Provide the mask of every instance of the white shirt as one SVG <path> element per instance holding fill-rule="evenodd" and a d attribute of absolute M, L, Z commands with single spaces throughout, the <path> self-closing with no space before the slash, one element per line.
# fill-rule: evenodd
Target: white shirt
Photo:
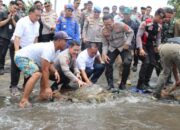
<path fill-rule="evenodd" d="M 22 48 L 33 43 L 34 43 L 35 38 L 39 36 L 39 29 L 40 25 L 38 21 L 34 23 L 30 20 L 29 16 L 27 16 L 22 18 L 17 22 L 16 27 L 14 33 L 12 37 L 12 40 L 14 40 L 15 36 L 21 37 L 20 38 L 20 45 Z"/>
<path fill-rule="evenodd" d="M 85 67 L 92 69 L 94 69 L 94 66 L 93 68 L 95 58 L 99 56 L 100 54 L 98 50 L 97 55 L 92 58 L 89 56 L 87 49 L 83 51 L 78 55 L 78 56 L 76 61 L 78 69 L 84 70 L 87 68 Z"/>
<path fill-rule="evenodd" d="M 45 43 L 40 43 L 32 44 L 17 51 L 17 54 L 16 52 L 15 56 L 26 57 L 32 60 L 40 67 L 41 67 L 41 58 L 42 58 L 48 61 L 49 62 L 53 62 L 55 58 L 56 55 L 54 43 L 52 42 L 51 42 L 44 44 Z"/>

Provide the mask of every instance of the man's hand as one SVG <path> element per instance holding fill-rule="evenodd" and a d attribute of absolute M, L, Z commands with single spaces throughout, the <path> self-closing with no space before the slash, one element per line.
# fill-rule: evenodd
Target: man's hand
<path fill-rule="evenodd" d="M 57 83 L 61 82 L 60 81 L 60 76 L 58 72 L 59 71 L 55 71 L 54 75 Z"/>
<path fill-rule="evenodd" d="M 87 43 L 87 39 L 85 38 L 83 38 L 83 43 L 86 44 Z"/>
<path fill-rule="evenodd" d="M 12 17 L 12 13 L 9 13 L 8 15 L 8 19 L 9 21 Z"/>
<path fill-rule="evenodd" d="M 82 87 L 87 86 L 87 83 L 84 82 L 78 79 L 77 84 L 78 82 L 79 87 Z"/>
<path fill-rule="evenodd" d="M 124 50 L 128 50 L 129 49 L 129 45 L 128 44 L 124 44 L 123 47 Z"/>
<path fill-rule="evenodd" d="M 110 59 L 105 53 L 103 56 L 103 60 L 107 63 L 109 63 Z"/>
<path fill-rule="evenodd" d="M 145 56 L 146 55 L 145 51 L 141 48 L 139 51 L 139 55 L 141 56 Z"/>
<path fill-rule="evenodd" d="M 77 72 L 76 77 L 80 80 L 82 80 L 82 78 L 79 72 L 78 74 Z"/>

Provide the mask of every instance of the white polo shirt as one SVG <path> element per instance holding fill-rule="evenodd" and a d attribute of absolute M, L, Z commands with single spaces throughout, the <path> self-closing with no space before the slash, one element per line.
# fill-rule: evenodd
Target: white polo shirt
<path fill-rule="evenodd" d="M 49 62 L 53 62 L 55 58 L 56 54 L 55 47 L 53 42 L 51 42 L 44 44 L 45 43 L 40 43 L 32 44 L 21 49 L 17 51 L 17 54 L 16 52 L 15 56 L 26 57 L 32 60 L 40 67 L 41 67 L 41 60 L 42 58 L 48 61 Z"/>
<path fill-rule="evenodd" d="M 80 53 L 77 58 L 76 62 L 78 69 L 84 70 L 87 68 L 85 67 L 92 69 L 94 69 L 94 66 L 93 68 L 95 58 L 100 55 L 99 51 L 98 50 L 97 55 L 91 58 L 88 53 L 87 49 L 86 49 Z"/>
<path fill-rule="evenodd" d="M 29 16 L 27 16 L 22 18 L 17 22 L 16 27 L 14 33 L 12 37 L 12 40 L 14 40 L 15 36 L 17 36 L 21 38 L 20 43 L 20 45 L 22 48 L 31 44 L 34 43 L 35 38 L 39 36 L 39 29 L 40 25 L 38 21 L 34 23 L 30 20 Z"/>

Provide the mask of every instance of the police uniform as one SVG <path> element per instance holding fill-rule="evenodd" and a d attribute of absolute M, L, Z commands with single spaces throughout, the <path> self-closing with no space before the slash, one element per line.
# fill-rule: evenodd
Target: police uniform
<path fill-rule="evenodd" d="M 142 22 L 139 28 L 137 35 L 137 48 L 141 49 L 142 48 L 143 48 L 146 54 L 145 56 L 139 56 L 139 59 L 142 60 L 142 64 L 140 69 L 138 82 L 137 84 L 137 88 L 140 89 L 147 89 L 145 88 L 149 87 L 149 81 L 151 77 L 153 70 L 153 69 L 156 65 L 156 61 L 155 56 L 156 55 L 155 48 L 156 47 L 160 44 L 161 40 L 161 26 L 157 23 L 154 22 L 149 19 L 145 20 L 147 21 Z"/>
<path fill-rule="evenodd" d="M 85 48 L 87 48 L 88 43 L 90 42 L 96 43 L 101 54 L 102 52 L 102 33 L 103 23 L 102 18 L 98 17 L 100 18 L 96 18 L 92 15 L 91 15 L 88 17 L 87 18 L 84 24 L 82 38 L 83 36 L 83 38 L 87 43 L 83 43 L 85 44 Z M 101 12 L 100 8 L 96 7 L 95 6 L 94 11 L 95 11 L 99 13 L 101 13 Z"/>
<path fill-rule="evenodd" d="M 83 28 L 85 21 L 87 18 L 88 17 L 91 15 L 93 15 L 93 10 L 91 11 L 85 10 L 82 12 L 81 19 L 81 35 L 83 32 L 82 33 L 83 29 Z"/>
<path fill-rule="evenodd" d="M 104 35 L 103 33 L 103 54 L 107 54 L 107 55 L 110 59 L 109 63 L 106 63 L 106 67 L 105 76 L 106 76 L 109 88 L 114 88 L 113 77 L 113 65 L 118 55 L 120 55 L 122 59 L 123 64 L 123 68 L 122 77 L 121 83 L 119 87 L 121 89 L 125 89 L 125 85 L 128 77 L 129 75 L 132 58 L 130 50 L 123 50 L 123 45 L 125 44 L 129 44 L 127 45 L 131 46 L 131 42 L 134 34 L 132 29 L 127 25 L 123 23 L 114 23 L 113 28 L 113 29 L 108 35 Z"/>
<path fill-rule="evenodd" d="M 78 80 L 76 76 L 79 72 L 80 73 L 77 67 L 76 66 L 76 59 L 73 59 L 70 54 L 69 49 L 68 47 L 67 49 L 58 54 L 54 61 L 55 68 L 57 69 L 61 79 L 60 82 L 61 83 L 54 82 L 52 86 L 51 87 L 53 91 L 58 89 L 58 85 L 61 84 L 66 85 L 71 81 L 75 82 L 76 81 Z"/>

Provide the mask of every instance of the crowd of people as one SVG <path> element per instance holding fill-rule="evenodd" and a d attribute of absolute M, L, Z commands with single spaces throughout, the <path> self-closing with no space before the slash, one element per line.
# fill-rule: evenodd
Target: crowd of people
<path fill-rule="evenodd" d="M 30 104 L 29 97 L 36 83 L 40 78 L 40 99 L 50 99 L 54 93 L 59 93 L 59 88 L 70 88 L 69 83 L 74 82 L 80 87 L 95 84 L 104 72 L 107 80 L 107 90 L 113 91 L 117 89 L 114 84 L 113 75 L 114 64 L 118 65 L 119 73 L 119 85 L 118 89 L 125 90 L 127 82 L 131 80 L 129 75 L 131 70 L 136 72 L 138 64 L 141 63 L 137 85 L 137 91 L 152 92 L 152 88 L 149 83 L 153 71 L 155 68 L 158 77 L 157 86 L 153 92 L 154 98 L 162 98 L 161 91 L 167 84 L 172 83 L 171 74 L 173 72 L 175 79 L 175 84 L 180 86 L 180 81 L 178 76 L 178 72 L 180 60 L 179 46 L 180 40 L 176 37 L 180 36 L 180 22 L 175 16 L 176 10 L 168 7 L 160 8 L 155 11 L 155 16 L 151 15 L 152 6 L 142 7 L 140 14 L 137 7 L 132 8 L 121 5 L 118 9 L 117 5 L 112 6 L 112 12 L 110 12 L 110 8 L 107 6 L 102 9 L 94 4 L 91 0 L 84 4 L 84 8 L 80 10 L 79 7 L 81 0 L 75 0 L 71 3 L 66 4 L 63 11 L 58 15 L 52 8 L 52 3 L 46 0 L 43 4 L 39 1 L 35 1 L 31 7 L 27 8 L 23 0 L 19 0 L 11 1 L 7 7 L 4 5 L 2 0 L 0 0 L 0 75 L 4 75 L 5 58 L 9 47 L 11 62 L 10 91 L 11 95 L 16 96 L 20 94 L 18 85 L 20 76 L 20 72 L 24 72 L 23 95 L 19 105 L 22 108 Z M 54 81 L 52 85 L 48 82 L 51 80 Z"/>

